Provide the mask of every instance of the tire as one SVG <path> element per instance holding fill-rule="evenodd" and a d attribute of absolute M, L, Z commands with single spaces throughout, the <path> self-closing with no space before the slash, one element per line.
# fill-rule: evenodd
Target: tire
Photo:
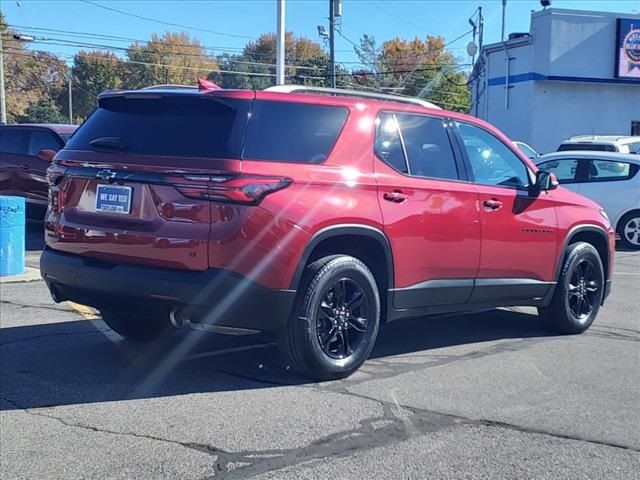
<path fill-rule="evenodd" d="M 153 313 L 121 312 L 110 310 L 101 310 L 100 312 L 103 320 L 111 329 L 126 339 L 136 342 L 148 342 L 156 339 L 162 336 L 167 335 L 175 330 L 169 319 L 168 314 L 164 314 L 160 312 Z"/>
<path fill-rule="evenodd" d="M 305 269 L 292 313 L 287 325 L 278 335 L 279 345 L 286 359 L 292 367 L 311 379 L 322 381 L 347 377 L 357 370 L 369 356 L 377 337 L 380 322 L 381 306 L 378 289 L 374 276 L 363 262 L 350 256 L 336 255 L 317 260 Z"/>
<path fill-rule="evenodd" d="M 590 244 L 583 242 L 579 242 L 569 246 L 566 252 L 559 280 L 549 306 L 539 309 L 539 314 L 554 331 L 563 334 L 578 334 L 588 329 L 595 319 L 597 315 L 601 304 L 605 286 L 604 271 L 601 259 L 596 249 Z"/>
<path fill-rule="evenodd" d="M 617 232 L 620 236 L 622 244 L 629 249 L 640 250 L 640 210 L 629 212 L 622 217 L 618 224 Z"/>

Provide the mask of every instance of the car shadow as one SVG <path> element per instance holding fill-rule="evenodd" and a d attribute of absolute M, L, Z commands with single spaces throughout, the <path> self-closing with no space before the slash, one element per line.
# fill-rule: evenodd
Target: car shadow
<path fill-rule="evenodd" d="M 39 251 L 43 250 L 45 245 L 44 238 L 44 225 L 42 221 L 29 219 L 26 223 L 25 236 L 25 245 L 26 251 Z"/>
<path fill-rule="evenodd" d="M 232 337 L 184 329 L 172 336 L 145 346 L 136 346 L 122 339 L 98 319 L 4 328 L 0 330 L 0 410 L 5 410 L 171 396 L 184 394 L 252 389 L 301 384 L 308 381 L 293 374 L 284 363 L 272 338 L 264 334 L 241 337 Z M 406 320 L 389 325 L 382 329 L 371 358 L 377 359 L 457 345 L 477 343 L 510 338 L 526 338 L 547 336 L 536 315 L 506 310 L 494 310 L 476 314 Z"/>

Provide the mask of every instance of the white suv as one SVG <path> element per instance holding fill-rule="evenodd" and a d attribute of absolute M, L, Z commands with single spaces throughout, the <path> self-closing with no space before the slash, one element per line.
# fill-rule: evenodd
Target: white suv
<path fill-rule="evenodd" d="M 581 150 L 598 151 L 640 154 L 640 136 L 589 135 L 574 136 L 562 143 L 559 147 L 557 151 L 572 151 Z"/>
<path fill-rule="evenodd" d="M 636 155 L 591 151 L 567 151 L 547 154 L 533 160 L 540 169 L 554 173 L 561 185 L 597 202 L 602 206 L 625 246 L 632 249 L 640 250 L 640 155 Z"/>

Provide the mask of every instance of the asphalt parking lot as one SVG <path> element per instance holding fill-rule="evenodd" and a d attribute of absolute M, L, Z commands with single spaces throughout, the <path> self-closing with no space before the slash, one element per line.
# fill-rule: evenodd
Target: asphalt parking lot
<path fill-rule="evenodd" d="M 26 478 L 212 478 L 511 478 L 640 478 L 640 252 L 617 251 L 613 292 L 590 331 L 578 336 L 554 336 L 544 331 L 532 309 L 498 310 L 476 314 L 404 321 L 384 328 L 371 359 L 349 380 L 312 384 L 290 373 L 270 338 L 265 336 L 227 337 L 186 330 L 151 346 L 135 348 L 110 331 L 100 319 L 72 308 L 69 304 L 54 304 L 42 282 L 1 284 L 0 375 L 0 475 L 3 479 Z M 30 238 L 28 264 L 37 265 L 38 238 Z"/>

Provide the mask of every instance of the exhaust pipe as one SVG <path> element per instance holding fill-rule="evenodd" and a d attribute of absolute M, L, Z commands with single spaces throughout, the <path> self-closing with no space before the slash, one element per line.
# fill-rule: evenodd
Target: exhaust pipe
<path fill-rule="evenodd" d="M 175 307 L 170 311 L 169 316 L 169 318 L 172 325 L 177 329 L 181 328 L 184 324 L 184 320 L 177 307 Z"/>

